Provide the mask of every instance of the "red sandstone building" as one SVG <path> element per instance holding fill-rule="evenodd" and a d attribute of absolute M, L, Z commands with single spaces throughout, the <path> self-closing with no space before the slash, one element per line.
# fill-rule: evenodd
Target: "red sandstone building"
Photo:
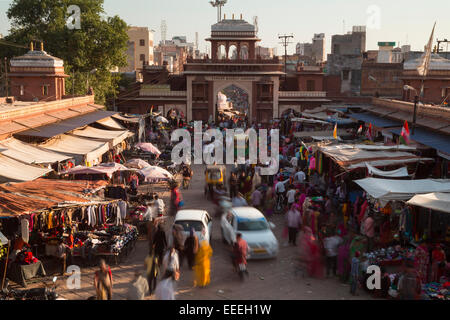
<path fill-rule="evenodd" d="M 188 121 L 195 120 L 207 121 L 211 117 L 215 118 L 217 114 L 218 93 L 226 94 L 235 107 L 239 107 L 247 116 L 250 122 L 260 122 L 265 123 L 274 118 L 278 118 L 286 109 L 295 109 L 299 111 L 309 108 L 313 108 L 329 101 L 323 89 L 324 85 L 322 68 L 308 70 L 305 66 L 299 69 L 294 78 L 292 88 L 284 85 L 285 77 L 283 65 L 277 57 L 270 59 L 263 59 L 256 55 L 256 46 L 260 40 L 257 36 L 255 26 L 243 20 L 225 19 L 211 26 L 211 36 L 207 39 L 211 44 L 211 56 L 204 59 L 198 59 L 188 58 L 184 67 L 184 71 L 181 76 L 170 75 L 164 67 L 144 67 L 144 83 L 121 94 L 116 102 L 119 111 L 139 114 L 148 113 L 152 105 L 166 115 L 171 109 L 176 109 L 184 114 Z"/>

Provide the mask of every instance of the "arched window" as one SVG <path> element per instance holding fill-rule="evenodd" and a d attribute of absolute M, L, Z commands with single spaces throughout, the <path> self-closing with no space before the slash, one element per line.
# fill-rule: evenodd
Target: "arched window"
<path fill-rule="evenodd" d="M 249 56 L 249 50 L 247 45 L 243 45 L 242 47 L 241 45 L 240 55 L 240 59 L 243 60 L 248 60 Z"/>
<path fill-rule="evenodd" d="M 218 55 L 217 53 L 218 59 L 225 59 L 226 57 L 226 50 L 225 45 L 220 45 L 218 48 Z"/>
<path fill-rule="evenodd" d="M 238 53 L 236 45 L 232 45 L 229 47 L 228 58 L 231 60 L 236 60 L 238 57 Z"/>

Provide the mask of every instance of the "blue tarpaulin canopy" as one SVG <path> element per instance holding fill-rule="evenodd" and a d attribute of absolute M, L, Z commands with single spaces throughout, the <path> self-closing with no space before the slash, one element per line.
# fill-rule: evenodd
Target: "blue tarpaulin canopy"
<path fill-rule="evenodd" d="M 355 113 L 350 115 L 351 118 L 369 123 L 370 123 L 376 127 L 380 128 L 395 127 L 402 127 L 403 124 L 397 121 L 380 117 L 369 113 Z"/>
<path fill-rule="evenodd" d="M 441 134 L 432 132 L 428 130 L 420 128 L 416 128 L 414 134 L 412 134 L 412 130 L 410 130 L 410 140 L 412 140 L 445 153 L 450 154 L 450 136 L 445 134 Z M 390 131 L 400 136 L 402 128 L 397 128 L 395 129 L 391 129 Z"/>

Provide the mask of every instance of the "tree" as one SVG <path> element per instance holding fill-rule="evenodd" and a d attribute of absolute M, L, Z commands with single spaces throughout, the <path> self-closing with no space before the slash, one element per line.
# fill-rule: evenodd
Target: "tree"
<path fill-rule="evenodd" d="M 105 17 L 103 6 L 104 0 L 13 0 L 6 14 L 11 21 L 11 28 L 10 33 L 4 40 L 27 46 L 31 41 L 43 41 L 45 51 L 54 56 L 64 60 L 66 74 L 70 75 L 66 82 L 66 94 L 86 94 L 87 77 L 89 77 L 89 86 L 93 87 L 96 97 L 96 103 L 104 104 L 107 98 L 113 95 L 117 91 L 119 77 L 109 72 L 115 67 L 121 67 L 126 65 L 126 54 L 128 37 L 127 32 L 127 25 L 119 16 Z M 72 13 L 67 12 L 69 6 L 74 5 L 80 7 L 80 29 L 70 29 L 67 25 L 68 18 Z M 23 49 L 0 46 L 0 56 L 12 57 L 24 53 Z M 96 68 L 95 74 L 90 72 Z"/>

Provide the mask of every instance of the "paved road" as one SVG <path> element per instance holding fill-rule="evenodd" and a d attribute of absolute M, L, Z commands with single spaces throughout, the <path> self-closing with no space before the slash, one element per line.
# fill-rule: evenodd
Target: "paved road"
<path fill-rule="evenodd" d="M 270 219 L 276 226 L 274 232 L 280 243 L 280 251 L 277 259 L 261 261 L 249 261 L 250 278 L 243 283 L 241 283 L 232 268 L 229 256 L 229 247 L 222 243 L 219 220 L 214 218 L 212 242 L 213 252 L 211 276 L 211 284 L 206 288 L 193 288 L 193 272 L 189 271 L 186 264 L 182 267 L 180 280 L 177 285 L 177 293 L 176 298 L 182 300 L 204 300 L 217 299 L 221 300 L 234 299 L 238 300 L 275 299 L 295 300 L 300 299 L 335 299 L 339 300 L 360 299 L 367 299 L 371 297 L 362 292 L 356 297 L 350 295 L 349 286 L 340 282 L 336 278 L 324 279 L 314 279 L 303 277 L 303 273 L 296 259 L 298 255 L 298 247 L 283 246 L 282 234 L 284 219 L 280 215 Z M 112 266 L 112 270 L 115 284 L 113 298 L 118 300 L 125 299 L 127 286 L 131 281 L 136 270 L 144 272 L 144 260 L 148 250 L 147 242 L 144 238 L 137 242 L 135 250 L 119 266 Z M 182 191 L 186 209 L 205 209 L 213 213 L 214 205 L 206 200 L 203 194 L 204 184 L 204 166 L 195 166 L 191 189 Z M 93 278 L 96 268 L 83 268 L 81 279 L 81 289 L 75 290 L 69 290 L 66 286 L 66 281 L 63 277 L 58 281 L 59 285 L 58 292 L 64 299 L 85 299 L 96 294 L 93 288 Z M 163 198 L 167 200 L 170 192 L 164 191 Z M 156 186 L 153 191 L 163 191 L 162 187 Z"/>

